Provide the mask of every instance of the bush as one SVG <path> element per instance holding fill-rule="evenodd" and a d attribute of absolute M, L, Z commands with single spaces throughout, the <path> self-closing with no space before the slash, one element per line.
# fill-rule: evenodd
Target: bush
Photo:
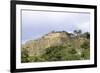
<path fill-rule="evenodd" d="M 77 52 L 76 51 L 73 47 L 72 49 L 72 46 L 68 47 L 69 46 L 64 47 L 66 46 L 58 46 L 54 47 L 46 48 L 45 52 L 42 56 L 42 59 L 43 57 L 45 61 L 58 61 L 71 60 L 80 60 L 80 56 L 76 55 Z"/>
<path fill-rule="evenodd" d="M 85 49 L 89 49 L 90 48 L 90 44 L 89 41 L 85 41 L 81 46 L 81 48 Z"/>
<path fill-rule="evenodd" d="M 24 48 L 22 48 L 21 53 L 21 61 L 22 63 L 29 62 L 29 58 L 28 51 Z"/>
<path fill-rule="evenodd" d="M 30 57 L 30 62 L 40 62 L 44 61 L 43 57 L 42 59 L 41 56 L 30 56 L 29 59 Z"/>
<path fill-rule="evenodd" d="M 65 45 L 59 46 L 55 46 L 47 48 L 44 49 L 44 53 L 41 53 L 43 54 L 36 56 L 38 55 L 34 56 L 36 55 L 33 56 L 29 56 L 28 54 L 28 51 L 24 48 L 21 54 L 22 59 L 21 62 L 38 62 L 53 61 L 63 61 L 67 60 L 65 61 L 74 60 L 81 60 L 82 58 L 85 59 L 89 59 L 90 55 L 89 51 L 88 47 L 89 49 L 89 45 L 86 41 L 85 43 L 83 43 L 81 47 L 84 48 L 81 55 L 78 55 L 77 52 L 74 47 L 70 44 L 71 45 L 67 45 L 63 46 Z"/>
<path fill-rule="evenodd" d="M 45 52 L 42 56 L 42 58 L 46 59 L 44 60 L 47 61 L 57 61 L 62 60 L 65 54 L 64 53 L 64 47 L 62 46 L 58 46 L 54 47 L 46 48 Z"/>
<path fill-rule="evenodd" d="M 85 49 L 85 51 L 84 49 L 81 55 L 82 58 L 85 59 L 90 59 L 90 50 L 89 49 Z"/>
<path fill-rule="evenodd" d="M 71 48 L 68 52 L 70 54 L 76 54 L 77 53 L 75 49 Z"/>
<path fill-rule="evenodd" d="M 66 61 L 71 60 L 80 60 L 82 58 L 80 56 L 75 54 L 76 55 L 70 54 L 69 54 L 65 56 L 65 60 L 68 60 Z"/>

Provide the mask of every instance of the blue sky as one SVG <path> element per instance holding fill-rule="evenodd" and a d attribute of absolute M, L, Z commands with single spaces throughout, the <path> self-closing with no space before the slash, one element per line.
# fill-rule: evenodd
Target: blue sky
<path fill-rule="evenodd" d="M 33 39 L 33 40 L 39 38 L 45 34 L 54 30 L 55 31 L 63 31 L 63 30 L 68 32 L 72 32 L 76 29 L 81 29 L 83 33 L 84 32 L 87 32 L 88 31 L 89 33 L 90 29 L 90 14 L 88 13 L 82 13 L 66 12 L 54 12 L 38 11 L 27 11 L 23 10 L 22 13 L 22 33 L 21 31 L 22 35 L 22 43 L 24 43 L 26 41 Z"/>

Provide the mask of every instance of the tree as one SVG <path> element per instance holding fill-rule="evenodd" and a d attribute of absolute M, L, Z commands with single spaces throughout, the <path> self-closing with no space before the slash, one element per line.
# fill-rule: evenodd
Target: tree
<path fill-rule="evenodd" d="M 90 59 L 90 49 L 84 49 L 81 54 L 81 58 L 86 59 L 84 60 L 89 59 Z"/>
<path fill-rule="evenodd" d="M 74 32 L 77 36 L 81 36 L 79 35 L 83 32 L 80 30 L 74 30 Z"/>
<path fill-rule="evenodd" d="M 55 33 L 57 31 L 52 30 L 51 33 Z"/>
<path fill-rule="evenodd" d="M 28 52 L 26 48 L 22 48 L 21 53 L 21 61 L 22 63 L 29 62 L 29 57 Z"/>
<path fill-rule="evenodd" d="M 78 52 L 73 48 L 72 47 L 69 51 L 70 54 L 76 54 Z"/>
<path fill-rule="evenodd" d="M 88 41 L 84 41 L 84 42 L 81 46 L 82 50 L 83 50 L 81 54 L 81 57 L 84 59 L 89 59 L 90 57 L 90 42 Z"/>
<path fill-rule="evenodd" d="M 57 46 L 53 47 L 50 47 L 45 49 L 45 53 L 41 56 L 44 60 L 45 61 L 58 61 L 63 60 L 63 58 L 65 55 L 64 50 L 66 49 L 62 46 Z"/>
<path fill-rule="evenodd" d="M 81 46 L 81 48 L 85 49 L 89 49 L 90 47 L 90 42 L 88 41 L 84 41 L 84 42 Z"/>
<path fill-rule="evenodd" d="M 76 48 L 80 48 L 80 44 L 79 46 L 80 42 L 80 36 L 82 32 L 81 30 L 74 30 L 74 32 L 76 35 L 76 42 L 74 47 Z"/>
<path fill-rule="evenodd" d="M 89 32 L 85 32 L 83 35 L 88 39 L 90 39 L 90 33 Z"/>

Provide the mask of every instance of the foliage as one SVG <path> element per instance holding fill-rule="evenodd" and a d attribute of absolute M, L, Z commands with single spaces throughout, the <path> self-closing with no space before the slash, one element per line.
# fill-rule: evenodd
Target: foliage
<path fill-rule="evenodd" d="M 81 56 L 83 59 L 89 59 L 90 57 L 90 42 L 89 41 L 85 41 L 81 46 L 81 47 L 83 50 Z"/>
<path fill-rule="evenodd" d="M 29 58 L 28 51 L 27 52 L 26 48 L 22 48 L 21 55 L 21 61 L 22 63 L 27 62 L 29 62 Z"/>
<path fill-rule="evenodd" d="M 40 56 L 35 57 L 34 56 L 32 61 L 31 59 L 31 63 L 33 60 L 34 62 L 45 61 L 58 61 L 71 60 L 79 60 L 80 58 L 80 56 L 74 54 L 78 53 L 76 51 L 76 50 L 71 47 L 65 46 L 57 46 L 53 47 L 50 47 L 45 49 L 45 53 Z"/>
<path fill-rule="evenodd" d="M 72 39 L 71 38 L 70 43 L 69 41 L 67 42 L 64 41 L 67 41 L 65 40 L 67 38 L 64 38 L 64 40 L 61 40 L 66 43 L 60 45 L 52 46 L 47 48 L 43 48 L 43 53 L 42 53 L 39 55 L 37 55 L 29 56 L 27 48 L 22 48 L 21 55 L 21 61 L 22 63 L 29 62 L 39 62 L 54 61 L 62 61 L 77 60 L 81 60 L 85 59 L 83 60 L 90 59 L 90 43 L 89 38 L 90 40 L 90 34 L 87 32 L 83 34 L 85 36 L 83 40 L 81 37 L 81 35 L 82 31 L 80 30 L 76 30 L 73 32 L 77 35 Z M 56 31 L 51 31 L 54 32 Z M 76 50 L 79 49 L 78 51 Z M 63 32 L 65 32 L 64 30 Z M 75 38 L 76 37 L 78 38 Z"/>
<path fill-rule="evenodd" d="M 89 41 L 85 41 L 81 46 L 81 48 L 85 49 L 89 49 L 90 48 L 90 44 Z"/>
<path fill-rule="evenodd" d="M 65 53 L 63 53 L 65 49 L 64 48 L 63 46 L 56 46 L 54 47 L 46 48 L 45 52 L 42 56 L 42 58 L 43 58 L 47 61 L 56 61 L 63 60 L 63 55 L 64 57 Z"/>
<path fill-rule="evenodd" d="M 83 32 L 80 30 L 74 30 L 74 33 L 78 36 Z"/>
<path fill-rule="evenodd" d="M 88 39 L 90 39 L 90 33 L 89 32 L 85 32 L 83 35 Z"/>
<path fill-rule="evenodd" d="M 77 53 L 75 49 L 71 48 L 73 49 L 69 50 L 69 53 L 72 54 L 76 54 Z"/>
<path fill-rule="evenodd" d="M 82 51 L 81 57 L 84 59 L 90 59 L 90 50 L 88 49 L 86 49 Z"/>
<path fill-rule="evenodd" d="M 31 56 L 29 57 L 26 50 L 22 51 L 22 62 L 38 62 L 53 61 L 61 61 L 68 60 L 66 61 L 71 60 L 78 60 L 85 59 L 89 59 L 90 55 L 89 51 L 90 53 L 89 48 L 89 44 L 87 41 L 85 42 L 80 46 L 83 48 L 84 48 L 81 54 L 82 55 L 78 55 L 76 49 L 71 45 L 73 44 L 66 45 L 62 46 L 64 45 L 60 46 L 54 46 L 47 48 L 46 47 L 44 51 L 46 51 L 42 54 L 38 56 Z"/>
<path fill-rule="evenodd" d="M 28 61 L 33 62 L 40 62 L 44 61 L 43 57 L 42 59 L 41 56 L 30 56 L 29 58 L 31 59 Z"/>

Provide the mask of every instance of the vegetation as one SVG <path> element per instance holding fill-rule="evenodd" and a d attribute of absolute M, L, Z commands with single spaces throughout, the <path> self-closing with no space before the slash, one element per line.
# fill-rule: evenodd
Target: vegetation
<path fill-rule="evenodd" d="M 81 57 L 85 59 L 89 59 L 90 57 L 90 51 L 89 47 L 90 49 L 90 45 L 89 41 L 85 41 L 81 46 L 81 47 L 83 50 L 81 56 Z"/>
<path fill-rule="evenodd" d="M 87 32 L 82 34 L 82 31 L 80 30 L 76 30 L 73 32 L 77 35 L 74 36 L 78 38 L 74 38 L 74 40 L 70 40 L 70 42 L 67 42 L 64 44 L 63 45 L 51 46 L 47 48 L 44 48 L 43 50 L 44 52 L 42 54 L 38 55 L 29 56 L 27 48 L 22 48 L 21 55 L 21 61 L 22 63 L 29 62 L 39 62 L 54 61 L 61 61 L 76 60 L 83 60 L 90 59 L 90 39 L 89 41 L 90 37 L 90 34 Z M 82 40 L 79 39 L 82 37 L 84 38 L 82 43 L 81 42 Z"/>
<path fill-rule="evenodd" d="M 29 58 L 28 51 L 24 48 L 22 48 L 21 55 L 21 62 L 29 62 L 30 61 Z"/>
<path fill-rule="evenodd" d="M 81 30 L 74 30 L 74 34 L 75 33 L 78 38 L 82 32 Z"/>

